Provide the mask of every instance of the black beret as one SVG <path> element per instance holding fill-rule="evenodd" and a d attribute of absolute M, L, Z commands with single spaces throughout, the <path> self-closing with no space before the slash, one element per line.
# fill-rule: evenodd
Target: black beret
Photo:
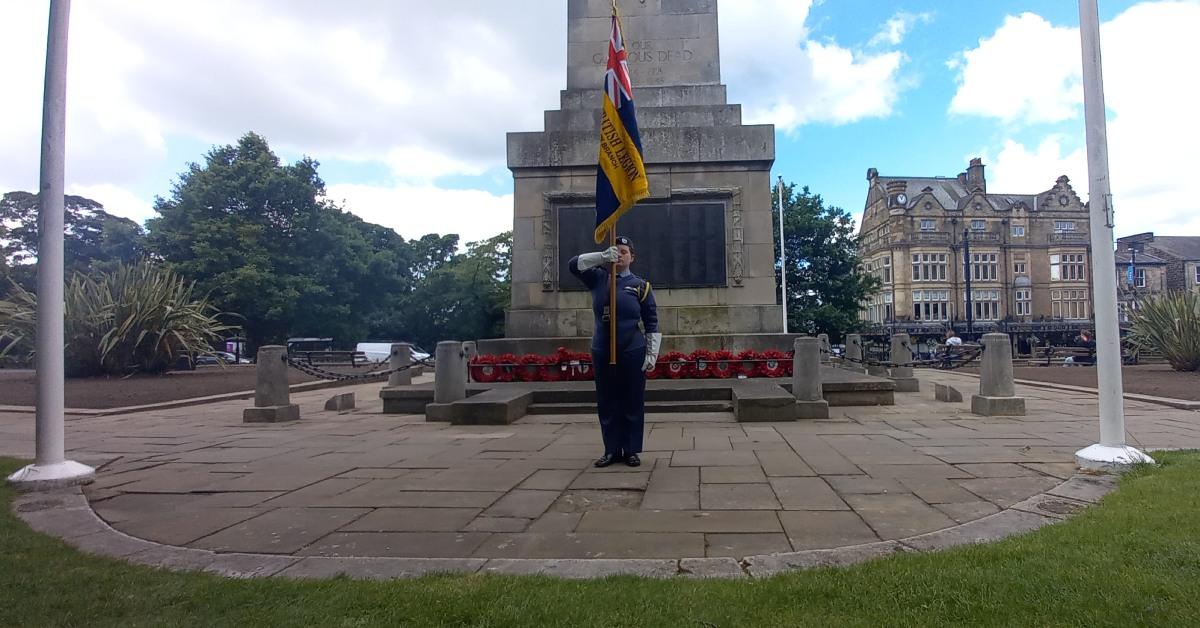
<path fill-rule="evenodd" d="M 615 243 L 618 245 L 624 245 L 628 247 L 633 251 L 634 247 L 632 240 L 626 236 L 617 236 L 615 239 Z"/>

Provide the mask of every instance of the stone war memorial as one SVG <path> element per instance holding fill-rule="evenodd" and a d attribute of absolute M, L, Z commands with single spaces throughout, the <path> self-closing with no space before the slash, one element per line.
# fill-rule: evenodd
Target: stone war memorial
<path fill-rule="evenodd" d="M 720 70 L 716 0 L 654 0 L 622 3 L 622 20 L 651 196 L 637 204 L 619 223 L 618 233 L 631 237 L 637 246 L 637 272 L 654 286 L 666 351 L 768 349 L 791 350 L 776 296 L 770 172 L 775 156 L 774 126 L 742 124 L 741 106 L 728 102 Z M 480 353 L 551 353 L 559 346 L 584 349 L 594 324 L 588 294 L 565 266 L 572 255 L 600 249 L 593 240 L 599 120 L 612 5 L 606 0 L 568 2 L 567 79 L 558 110 L 545 111 L 545 131 L 508 134 L 508 165 L 514 176 L 512 295 L 503 340 L 480 341 Z"/>

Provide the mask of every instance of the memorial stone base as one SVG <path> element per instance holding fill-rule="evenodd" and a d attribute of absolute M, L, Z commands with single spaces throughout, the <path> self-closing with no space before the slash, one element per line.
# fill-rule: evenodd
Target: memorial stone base
<path fill-rule="evenodd" d="M 293 421 L 300 419 L 299 405 L 295 404 L 290 404 L 286 405 L 246 408 L 243 412 L 243 422 L 248 423 L 273 423 Z"/>

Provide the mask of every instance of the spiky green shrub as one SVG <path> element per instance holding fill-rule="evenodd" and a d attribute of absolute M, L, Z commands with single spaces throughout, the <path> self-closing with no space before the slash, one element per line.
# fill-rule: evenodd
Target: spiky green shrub
<path fill-rule="evenodd" d="M 118 266 L 114 271 L 90 276 L 74 273 L 65 286 L 65 308 L 66 371 L 69 376 L 88 376 L 102 374 L 122 375 L 134 372 L 158 373 L 167 370 L 182 356 L 210 354 L 213 343 L 234 327 L 221 322 L 222 315 L 206 298 L 194 296 L 194 285 L 163 266 L 144 261 L 135 264 Z M 6 302 L 0 302 L 0 338 L 9 338 L 10 350 L 33 351 L 35 296 L 18 288 Z"/>
<path fill-rule="evenodd" d="M 9 363 L 23 365 L 31 355 L 33 350 L 33 341 L 36 324 L 34 303 L 30 294 L 19 286 L 13 281 L 8 299 L 0 299 L 0 366 Z"/>
<path fill-rule="evenodd" d="M 1143 350 L 1159 352 L 1177 371 L 1195 371 L 1200 369 L 1200 297 L 1194 292 L 1174 292 L 1144 301 L 1134 313 L 1129 339 L 1134 346 Z"/>

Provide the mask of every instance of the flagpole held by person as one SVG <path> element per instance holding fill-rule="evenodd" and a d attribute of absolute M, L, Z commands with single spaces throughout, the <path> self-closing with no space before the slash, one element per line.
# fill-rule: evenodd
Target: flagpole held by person
<path fill-rule="evenodd" d="M 646 372 L 654 368 L 661 346 L 656 306 L 650 283 L 629 271 L 635 257 L 633 241 L 616 233 L 618 219 L 649 193 L 620 20 L 614 0 L 601 116 L 596 189 L 596 222 L 593 237 L 598 245 L 607 237 L 609 246 L 604 251 L 583 253 L 570 259 L 567 268 L 587 286 L 591 293 L 595 325 L 591 344 L 599 420 L 605 453 L 594 464 L 601 468 L 622 460 L 632 468 L 640 465 L 644 428 Z"/>
<path fill-rule="evenodd" d="M 616 228 L 619 218 L 633 207 L 635 203 L 649 196 L 648 185 L 637 122 L 627 58 L 618 11 L 614 0 L 612 10 L 608 58 L 604 79 L 604 95 L 600 129 L 597 176 L 595 241 L 598 245 L 608 236 L 610 247 L 616 245 Z M 616 272 L 610 272 L 610 303 L 616 303 Z M 616 364 L 617 353 L 615 344 L 610 344 L 609 359 L 611 364 Z M 610 322 L 610 337 L 615 343 L 615 315 Z"/>

